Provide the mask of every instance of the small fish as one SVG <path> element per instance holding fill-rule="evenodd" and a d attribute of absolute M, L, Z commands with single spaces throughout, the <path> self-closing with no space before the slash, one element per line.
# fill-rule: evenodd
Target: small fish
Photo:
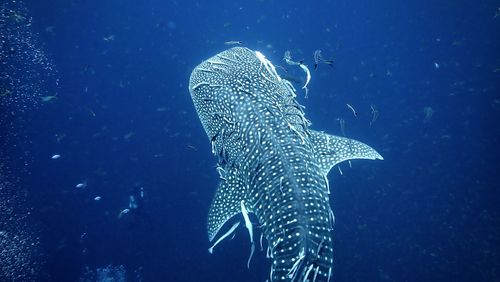
<path fill-rule="evenodd" d="M 332 60 L 328 60 L 324 59 L 321 52 L 323 51 L 319 50 L 315 50 L 313 56 L 314 56 L 314 60 L 315 64 L 314 65 L 314 69 L 316 70 L 319 64 L 322 63 L 326 64 L 330 66 L 334 65 L 333 64 L 333 58 Z"/>
<path fill-rule="evenodd" d="M 319 64 L 321 55 L 321 50 L 315 50 L 313 55 L 315 64 L 314 65 L 314 69 L 316 70 Z"/>
<path fill-rule="evenodd" d="M 346 136 L 345 131 L 345 120 L 342 118 L 338 118 L 339 124 L 341 129 L 342 135 L 345 137 Z"/>
<path fill-rule="evenodd" d="M 188 144 L 187 146 L 188 148 L 193 150 L 196 151 L 197 151 L 197 148 L 195 146 Z"/>
<path fill-rule="evenodd" d="M 228 41 L 224 42 L 224 45 L 241 45 L 244 43 L 241 41 Z"/>
<path fill-rule="evenodd" d="M 298 61 L 294 61 L 292 58 L 291 53 L 288 49 L 287 51 L 285 51 L 283 59 L 289 65 L 299 65 L 303 63 L 303 60 Z"/>
<path fill-rule="evenodd" d="M 102 38 L 103 40 L 107 42 L 115 40 L 115 36 L 112 34 L 110 36 L 106 36 Z"/>
<path fill-rule="evenodd" d="M 423 111 L 424 113 L 424 123 L 427 123 L 432 117 L 434 113 L 434 109 L 430 107 L 424 107 Z"/>
<path fill-rule="evenodd" d="M 0 96 L 7 96 L 13 93 L 11 92 L 13 91 L 11 91 L 7 89 L 1 93 Z"/>
<path fill-rule="evenodd" d="M 57 159 L 58 159 L 62 156 L 59 154 L 55 154 L 50 158 L 54 160 Z"/>
<path fill-rule="evenodd" d="M 96 115 L 94 111 L 88 108 L 87 109 L 88 113 L 93 117 L 97 116 Z"/>
<path fill-rule="evenodd" d="M 114 40 L 115 38 L 115 36 L 113 35 L 108 35 L 110 36 L 103 37 L 103 39 L 105 42 L 109 42 Z"/>
<path fill-rule="evenodd" d="M 50 102 L 52 100 L 57 98 L 57 96 L 45 96 L 41 97 L 41 100 L 44 102 Z"/>
<path fill-rule="evenodd" d="M 17 12 L 11 10 L 12 14 L 12 19 L 17 23 L 21 22 L 26 20 L 26 17 L 22 16 L 22 15 L 17 13 Z"/>
<path fill-rule="evenodd" d="M 123 138 L 126 140 L 130 139 L 135 133 L 132 131 L 129 132 L 125 134 L 124 134 Z"/>
<path fill-rule="evenodd" d="M 308 90 L 307 86 L 309 83 L 311 78 L 311 74 L 307 66 L 301 63 L 300 62 L 299 67 L 301 67 L 306 74 L 306 81 L 302 88 L 303 89 L 305 89 L 305 95 L 307 99 L 307 97 Z"/>
<path fill-rule="evenodd" d="M 78 188 L 83 188 L 87 187 L 87 182 L 85 181 L 77 184 L 76 185 L 75 187 Z"/>
<path fill-rule="evenodd" d="M 99 196 L 97 196 L 93 199 L 96 201 L 102 200 L 101 199 L 101 197 Z"/>
<path fill-rule="evenodd" d="M 305 90 L 305 95 L 307 99 L 308 90 L 307 86 L 310 81 L 311 77 L 311 76 L 310 72 L 308 68 L 304 63 L 303 65 L 303 60 L 298 61 L 294 61 L 291 56 L 291 52 L 287 50 L 286 52 L 285 50 L 284 56 L 283 58 L 288 65 L 298 65 L 306 74 L 306 80 L 302 88 L 303 89 Z"/>
<path fill-rule="evenodd" d="M 370 128 L 377 119 L 379 114 L 379 113 L 378 109 L 374 106 L 376 105 L 370 105 L 372 115 L 372 119 L 370 123 Z"/>
<path fill-rule="evenodd" d="M 129 213 L 130 211 L 131 210 L 127 208 L 121 211 L 120 212 L 118 216 L 118 218 L 120 218 L 125 214 Z"/>
<path fill-rule="evenodd" d="M 129 209 L 134 209 L 138 208 L 138 204 L 135 197 L 132 195 L 130 195 L 129 198 Z"/>
<path fill-rule="evenodd" d="M 350 104 L 346 104 L 347 107 L 352 111 L 354 116 L 357 117 L 358 117 L 358 113 Z"/>

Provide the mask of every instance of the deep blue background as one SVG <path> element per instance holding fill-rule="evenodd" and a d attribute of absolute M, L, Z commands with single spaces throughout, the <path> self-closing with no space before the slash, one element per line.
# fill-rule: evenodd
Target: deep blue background
<path fill-rule="evenodd" d="M 195 113 L 188 91 L 188 81 L 191 70 L 203 60 L 227 48 L 223 43 L 229 40 L 242 40 L 247 47 L 262 51 L 273 63 L 283 65 L 282 56 L 286 49 L 312 67 L 312 52 L 320 48 L 325 56 L 336 58 L 332 68 L 322 64 L 313 74 L 308 98 L 299 97 L 314 128 L 341 135 L 337 117 L 346 119 L 346 135 L 370 144 L 386 158 L 383 162 L 355 161 L 352 168 L 342 163 L 343 176 L 335 168 L 330 175 L 333 193 L 331 202 L 336 216 L 334 239 L 336 281 L 500 281 L 500 198 L 498 181 L 500 26 L 497 1 L 314 1 L 82 1 L 56 1 L 30 1 L 26 3 L 33 17 L 33 27 L 45 44 L 44 49 L 57 66 L 60 78 L 58 99 L 31 113 L 25 131 L 31 142 L 23 148 L 30 152 L 29 175 L 25 181 L 45 256 L 44 279 L 50 281 L 77 281 L 86 267 L 93 269 L 111 264 L 126 266 L 130 274 L 136 269 L 146 281 L 263 281 L 268 277 L 269 267 L 264 252 L 259 252 L 247 271 L 248 237 L 241 228 L 234 239 L 221 244 L 212 256 L 207 253 L 206 217 L 218 180 L 208 140 Z M 140 208 L 118 220 L 118 212 L 128 206 L 128 195 L 137 195 L 139 187 L 144 187 L 145 196 Z M 370 104 L 376 105 L 380 112 L 378 120 L 370 127 Z M 435 114 L 426 122 L 424 110 L 430 106 Z M 352 104 L 360 114 L 356 119 L 346 106 Z M 73 187 L 85 179 L 89 185 L 83 190 Z M 63 155 L 57 162 L 49 158 L 55 152 Z M 101 201 L 92 200 L 99 194 Z M 103 40 L 112 35 L 114 40 Z"/>

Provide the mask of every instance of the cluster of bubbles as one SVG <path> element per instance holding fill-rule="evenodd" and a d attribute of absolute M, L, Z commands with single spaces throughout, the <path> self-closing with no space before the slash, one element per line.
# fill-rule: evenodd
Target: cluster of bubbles
<path fill-rule="evenodd" d="M 53 64 L 44 52 L 37 34 L 33 31 L 32 20 L 24 3 L 18 0 L 2 0 L 0 4 L 0 158 L 0 281 L 37 281 L 41 276 L 44 261 L 35 226 L 31 221 L 30 211 L 26 203 L 26 194 L 20 185 L 20 180 L 26 171 L 15 168 L 24 164 L 23 156 L 18 156 L 15 149 L 25 140 L 19 136 L 23 125 L 22 114 L 38 107 L 42 101 L 42 97 L 48 93 L 54 94 L 58 87 L 57 73 Z"/>
<path fill-rule="evenodd" d="M 42 265 L 42 256 L 39 250 L 39 240 L 34 234 L 29 224 L 29 212 L 24 203 L 24 195 L 10 179 L 4 165 L 0 163 L 0 281 L 35 281 L 40 274 Z M 0 154 L 0 162 L 2 160 Z"/>
<path fill-rule="evenodd" d="M 42 49 L 39 38 L 32 28 L 32 18 L 29 16 L 28 11 L 22 1 L 8 0 L 0 3 L 0 108 L 5 109 L 12 109 L 23 112 L 31 109 L 39 105 L 41 101 L 41 97 L 51 91 L 56 91 L 58 83 L 57 72 L 53 64 Z"/>
<path fill-rule="evenodd" d="M 106 266 L 106 267 L 93 270 L 88 267 L 85 268 L 83 273 L 79 281 L 82 282 L 115 282 L 138 281 L 136 282 L 142 281 L 141 275 L 139 270 L 134 271 L 134 273 L 130 273 L 127 276 L 127 271 L 124 265 L 119 265 L 117 266 L 111 265 Z"/>

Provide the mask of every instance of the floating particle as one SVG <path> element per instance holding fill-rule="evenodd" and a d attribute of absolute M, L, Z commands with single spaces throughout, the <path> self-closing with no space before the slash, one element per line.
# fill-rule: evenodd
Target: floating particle
<path fill-rule="evenodd" d="M 62 156 L 59 154 L 55 154 L 50 158 L 54 160 L 57 159 L 58 159 Z"/>

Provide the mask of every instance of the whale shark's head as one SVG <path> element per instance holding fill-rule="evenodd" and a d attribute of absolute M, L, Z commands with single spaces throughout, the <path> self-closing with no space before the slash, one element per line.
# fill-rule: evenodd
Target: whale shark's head
<path fill-rule="evenodd" d="M 221 129 L 222 120 L 230 122 L 226 119 L 230 116 L 243 121 L 245 117 L 238 117 L 249 112 L 245 107 L 249 107 L 254 103 L 262 104 L 278 108 L 288 105 L 295 95 L 288 81 L 284 80 L 277 74 L 274 65 L 259 52 L 243 47 L 234 47 L 218 54 L 204 61 L 193 70 L 190 79 L 189 89 L 196 109 L 209 138 L 215 136 Z"/>
<path fill-rule="evenodd" d="M 204 61 L 194 69 L 191 75 L 189 87 L 193 102 L 204 127 L 210 139 L 219 131 L 223 120 L 232 114 L 240 99 L 244 99 L 245 91 L 251 89 L 254 81 L 249 75 L 256 72 L 253 69 L 257 63 L 257 59 L 254 52 L 249 49 L 240 47 L 236 47 L 218 54 Z"/>

